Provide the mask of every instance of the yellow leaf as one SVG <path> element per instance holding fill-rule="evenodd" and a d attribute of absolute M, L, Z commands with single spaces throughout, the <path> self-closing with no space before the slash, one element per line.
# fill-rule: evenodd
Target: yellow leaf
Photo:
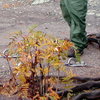
<path fill-rule="evenodd" d="M 40 97 L 40 100 L 47 100 L 47 97 Z"/>
<path fill-rule="evenodd" d="M 12 6 L 9 4 L 3 4 L 3 8 L 10 8 Z"/>
<path fill-rule="evenodd" d="M 46 67 L 45 69 L 44 67 L 43 73 L 46 74 L 48 73 L 48 67 Z"/>
<path fill-rule="evenodd" d="M 57 63 L 53 63 L 53 66 L 58 66 L 64 63 L 59 62 Z"/>
<path fill-rule="evenodd" d="M 22 84 L 22 86 L 21 87 L 25 89 L 25 88 L 28 89 L 29 87 L 29 83 L 25 83 L 27 84 Z"/>
<path fill-rule="evenodd" d="M 26 77 L 30 77 L 31 76 L 31 72 L 30 71 L 26 73 L 25 74 Z"/>
<path fill-rule="evenodd" d="M 18 79 L 22 82 L 20 83 L 25 83 L 26 81 L 25 76 L 22 74 L 21 73 L 18 77 Z"/>

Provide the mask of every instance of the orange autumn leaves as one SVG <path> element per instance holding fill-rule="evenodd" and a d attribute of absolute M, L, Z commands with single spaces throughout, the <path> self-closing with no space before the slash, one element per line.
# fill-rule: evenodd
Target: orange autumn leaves
<path fill-rule="evenodd" d="M 6 3 L 1 6 L 4 8 L 8 8 L 17 7 L 21 5 L 21 3 L 19 2 L 15 2 L 17 3 Z"/>
<path fill-rule="evenodd" d="M 9 55 L 16 55 L 19 57 L 15 60 L 14 64 L 14 68 L 13 72 L 15 79 L 18 83 L 14 88 L 16 88 L 18 92 L 18 95 L 22 97 L 29 97 L 33 100 L 48 100 L 48 97 L 52 99 L 53 100 L 60 100 L 60 98 L 56 92 L 52 89 L 53 85 L 56 84 L 58 79 L 46 78 L 47 74 L 48 76 L 49 74 L 52 69 L 59 70 L 64 72 L 67 70 L 65 70 L 63 65 L 64 65 L 62 61 L 63 57 L 67 58 L 66 53 L 66 52 L 70 47 L 74 46 L 73 45 L 70 41 L 64 40 L 59 39 L 51 36 L 40 31 L 36 31 L 32 30 L 26 35 L 24 35 L 21 31 L 19 32 L 15 32 L 11 39 L 13 40 L 9 43 Z M 13 87 L 12 90 L 8 90 L 11 91 L 13 91 Z M 35 90 L 34 91 L 34 92 L 31 91 Z M 42 95 L 40 94 L 43 93 Z M 68 78 L 68 75 L 67 76 Z M 5 88 L 6 90 L 6 87 Z"/>
<path fill-rule="evenodd" d="M 22 0 L 18 1 L 20 0 L 15 1 L 13 0 L 13 1 L 9 3 L 10 2 L 6 3 L 5 3 L 1 6 L 4 8 L 10 8 L 22 6 L 27 4 L 31 4 L 32 0 Z"/>

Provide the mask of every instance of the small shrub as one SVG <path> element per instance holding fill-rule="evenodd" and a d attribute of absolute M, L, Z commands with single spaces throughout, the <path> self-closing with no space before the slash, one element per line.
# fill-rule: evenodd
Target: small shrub
<path fill-rule="evenodd" d="M 12 95 L 18 95 L 19 97 L 23 97 L 30 98 L 33 100 L 48 100 L 48 98 L 52 100 L 59 100 L 60 98 L 56 92 L 56 91 L 53 90 L 54 84 L 56 84 L 59 80 L 59 72 L 62 71 L 66 73 L 67 73 L 67 77 L 66 77 L 63 79 L 68 81 L 66 83 L 70 84 L 71 81 L 68 80 L 74 75 L 70 74 L 68 74 L 65 68 L 63 61 L 66 57 L 67 56 L 66 53 L 69 48 L 73 46 L 74 45 L 70 42 L 66 40 L 63 40 L 52 37 L 49 35 L 45 34 L 40 31 L 34 31 L 33 29 L 26 35 L 24 35 L 21 31 L 19 32 L 15 32 L 11 39 L 12 40 L 9 44 L 9 55 L 13 55 L 12 56 L 16 55 L 18 56 L 16 60 L 12 59 L 14 66 L 14 68 L 12 72 L 13 76 L 5 86 L 4 84 L 4 89 L 1 90 L 1 94 Z M 49 77 L 52 69 L 54 69 L 58 72 L 58 76 L 57 78 Z M 7 58 L 9 62 L 10 60 L 12 60 Z M 68 76 L 68 79 L 67 78 Z"/>

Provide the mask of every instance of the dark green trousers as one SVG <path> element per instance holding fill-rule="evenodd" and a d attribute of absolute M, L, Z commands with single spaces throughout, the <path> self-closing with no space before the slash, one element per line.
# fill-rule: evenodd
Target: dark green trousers
<path fill-rule="evenodd" d="M 86 30 L 85 32 L 86 28 L 86 24 L 85 21 L 86 21 L 87 5 L 87 0 L 61 0 L 60 5 L 64 19 L 68 22 L 68 24 L 70 27 L 70 38 L 71 40 L 75 45 L 79 49 L 83 50 L 87 45 Z"/>

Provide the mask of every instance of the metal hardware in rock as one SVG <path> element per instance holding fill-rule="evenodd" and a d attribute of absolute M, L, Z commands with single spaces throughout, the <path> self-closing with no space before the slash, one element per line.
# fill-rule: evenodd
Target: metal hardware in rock
<path fill-rule="evenodd" d="M 6 49 L 3 51 L 3 55 L 1 56 L 0 57 L 1 58 L 19 58 L 19 56 L 17 55 L 9 56 L 8 51 L 8 49 Z"/>
<path fill-rule="evenodd" d="M 67 64 L 65 64 L 65 66 L 74 67 L 86 67 L 88 65 L 83 61 L 78 62 L 76 58 L 69 58 Z"/>

